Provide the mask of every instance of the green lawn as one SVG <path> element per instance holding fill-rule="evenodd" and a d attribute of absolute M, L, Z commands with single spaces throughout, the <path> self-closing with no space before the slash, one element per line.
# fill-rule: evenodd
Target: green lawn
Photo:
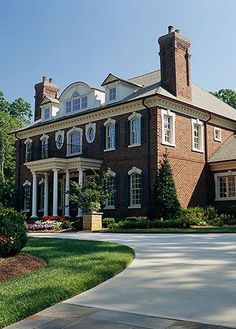
<path fill-rule="evenodd" d="M 174 233 L 178 234 L 185 233 L 214 233 L 236 233 L 236 226 L 229 226 L 225 227 L 213 227 L 185 228 L 163 228 L 143 229 L 123 229 L 105 230 L 99 232 L 108 233 L 144 233 L 161 234 Z"/>
<path fill-rule="evenodd" d="M 42 258 L 49 262 L 46 266 L 33 273 L 5 282 L 0 282 L 0 328 L 20 320 L 52 305 L 82 292 L 110 278 L 123 270 L 134 259 L 134 252 L 130 248 L 112 243 L 73 240 L 38 238 L 29 238 L 28 244 L 23 251 Z"/>

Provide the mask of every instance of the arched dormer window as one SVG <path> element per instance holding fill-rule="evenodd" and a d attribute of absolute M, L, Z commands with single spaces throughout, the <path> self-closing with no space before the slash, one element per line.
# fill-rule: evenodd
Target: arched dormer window
<path fill-rule="evenodd" d="M 29 181 L 25 181 L 23 185 L 23 194 L 24 198 L 23 207 L 23 211 L 28 212 L 30 212 L 31 198 L 31 183 Z"/>
<path fill-rule="evenodd" d="M 79 95 L 81 94 L 77 91 L 76 91 L 72 94 L 71 99 L 70 99 L 65 103 L 66 107 L 66 113 L 76 112 L 82 109 L 87 109 L 88 105 L 88 96 L 86 95 Z"/>
<path fill-rule="evenodd" d="M 41 158 L 44 159 L 48 158 L 49 154 L 49 136 L 44 134 L 43 133 L 43 137 L 42 135 L 40 139 L 41 141 Z"/>
<path fill-rule="evenodd" d="M 81 154 L 82 152 L 82 142 L 83 130 L 80 128 L 73 127 L 72 129 L 68 131 L 67 136 L 67 155 L 74 155 Z"/>

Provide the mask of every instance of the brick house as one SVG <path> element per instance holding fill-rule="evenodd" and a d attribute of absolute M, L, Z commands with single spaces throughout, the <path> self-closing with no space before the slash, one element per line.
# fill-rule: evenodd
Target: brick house
<path fill-rule="evenodd" d="M 80 208 L 76 214 L 70 209 L 68 192 L 71 180 L 77 181 L 82 185 L 97 171 L 109 168 L 109 183 L 114 192 L 104 210 L 105 216 L 120 217 L 146 214 L 151 193 L 160 161 L 166 148 L 176 183 L 178 198 L 182 206 L 196 206 L 215 202 L 221 205 L 236 199 L 235 166 L 236 152 L 230 152 L 231 146 L 236 143 L 234 135 L 236 128 L 236 111 L 206 91 L 191 82 L 190 57 L 189 50 L 191 43 L 170 25 L 167 34 L 159 38 L 160 54 L 160 70 L 155 71 L 126 80 L 110 73 L 103 82 L 100 88 L 94 88 L 83 82 L 73 82 L 59 95 L 59 87 L 50 79 L 43 77 L 43 81 L 35 85 L 35 121 L 15 132 L 17 151 L 17 186 L 20 192 L 19 207 L 33 217 L 47 215 L 81 216 Z"/>

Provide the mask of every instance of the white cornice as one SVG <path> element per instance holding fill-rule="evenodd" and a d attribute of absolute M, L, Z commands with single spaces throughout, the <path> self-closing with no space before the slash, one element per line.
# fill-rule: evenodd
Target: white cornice
<path fill-rule="evenodd" d="M 210 169 L 212 171 L 219 171 L 232 170 L 236 170 L 236 160 L 234 160 L 230 161 L 219 162 L 213 163 L 209 163 Z"/>

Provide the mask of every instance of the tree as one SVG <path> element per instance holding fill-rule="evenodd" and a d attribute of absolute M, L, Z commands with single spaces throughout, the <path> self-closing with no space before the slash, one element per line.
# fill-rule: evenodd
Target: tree
<path fill-rule="evenodd" d="M 236 109 L 236 92 L 234 90 L 230 89 L 222 89 L 217 92 L 212 92 L 212 94 L 226 103 Z"/>
<path fill-rule="evenodd" d="M 174 219 L 178 217 L 180 213 L 180 205 L 178 200 L 174 181 L 171 167 L 169 163 L 167 152 L 165 151 L 162 162 L 157 174 L 156 180 L 154 185 L 152 197 L 149 210 L 149 217 L 152 219 L 159 219 L 163 218 L 165 220 L 169 220 Z"/>
<path fill-rule="evenodd" d="M 15 141 L 13 136 L 9 135 L 10 132 L 15 130 L 21 127 L 24 123 L 29 122 L 32 115 L 30 108 L 30 104 L 26 102 L 21 98 L 16 99 L 12 104 L 6 101 L 2 92 L 0 90 L 0 204 L 3 204 L 5 206 L 14 206 L 15 182 L 15 158 L 16 156 Z"/>

